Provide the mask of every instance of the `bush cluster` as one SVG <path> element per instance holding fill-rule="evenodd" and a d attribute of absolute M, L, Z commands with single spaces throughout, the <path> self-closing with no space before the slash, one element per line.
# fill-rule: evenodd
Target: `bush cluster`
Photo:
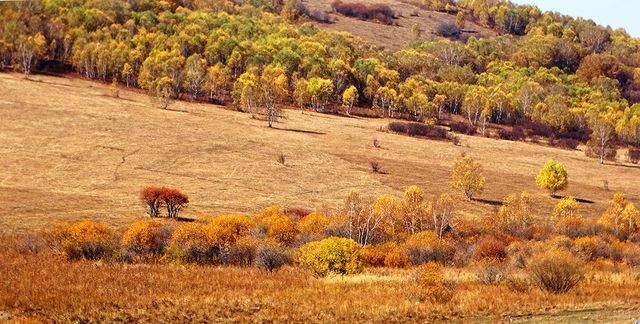
<path fill-rule="evenodd" d="M 311 270 L 317 277 L 324 277 L 331 274 L 346 275 L 360 273 L 363 269 L 363 264 L 361 248 L 359 244 L 351 239 L 331 237 L 322 240 L 308 243 L 302 246 L 299 250 L 297 256 L 297 261 Z"/>
<path fill-rule="evenodd" d="M 346 3 L 340 0 L 336 0 L 331 5 L 334 10 L 339 13 L 346 16 L 360 18 L 358 19 L 376 21 L 385 24 L 391 25 L 395 22 L 393 20 L 397 18 L 395 13 L 388 5 L 382 4 L 349 3 Z"/>

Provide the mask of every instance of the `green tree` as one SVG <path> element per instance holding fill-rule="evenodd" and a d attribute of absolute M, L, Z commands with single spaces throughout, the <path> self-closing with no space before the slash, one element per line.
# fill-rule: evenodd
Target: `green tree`
<path fill-rule="evenodd" d="M 536 182 L 538 186 L 542 189 L 548 190 L 551 196 L 555 196 L 556 192 L 565 189 L 568 185 L 568 176 L 563 164 L 554 160 L 550 160 L 546 162 L 536 178 Z"/>

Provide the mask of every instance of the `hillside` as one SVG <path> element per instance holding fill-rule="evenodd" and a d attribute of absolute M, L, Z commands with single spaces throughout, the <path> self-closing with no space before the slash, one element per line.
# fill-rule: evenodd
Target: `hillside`
<path fill-rule="evenodd" d="M 158 109 L 143 93 L 121 90 L 121 98 L 109 97 L 108 86 L 88 81 L 41 76 L 26 80 L 19 74 L 0 74 L 0 85 L 3 126 L 0 130 L 0 190 L 3 202 L 0 206 L 2 228 L 9 231 L 38 228 L 62 219 L 94 218 L 119 227 L 146 216 L 144 210 L 136 199 L 141 186 L 153 184 L 175 186 L 188 194 L 192 202 L 183 215 L 193 217 L 234 212 L 249 213 L 272 204 L 307 207 L 313 209 L 338 208 L 349 188 L 357 188 L 367 195 L 387 194 L 399 195 L 405 187 L 414 184 L 422 186 L 430 199 L 449 188 L 448 180 L 453 158 L 466 151 L 483 163 L 487 176 L 487 189 L 482 198 L 499 201 L 508 194 L 526 190 L 532 193 L 534 215 L 541 218 L 549 215 L 555 201 L 535 187 L 534 176 L 546 160 L 553 158 L 565 163 L 570 177 L 570 187 L 565 193 L 596 202 L 581 205 L 581 212 L 590 217 L 598 217 L 615 190 L 625 192 L 630 201 L 640 201 L 637 185 L 640 169 L 624 165 L 600 165 L 580 151 L 569 151 L 520 142 L 501 141 L 478 137 L 461 136 L 461 145 L 407 137 L 379 131 L 388 123 L 388 119 L 349 118 L 288 110 L 285 119 L 270 130 L 264 121 L 254 120 L 247 114 L 223 109 L 211 105 L 177 102 L 167 110 Z M 460 200 L 457 209 L 459 213 L 481 217 L 493 212 L 494 206 Z M 372 159 L 380 161 L 386 174 L 372 174 L 369 163 Z M 286 166 L 280 165 L 275 158 L 280 151 L 286 155 Z M 383 148 L 377 149 L 371 144 L 375 137 Z M 603 181 L 607 181 L 609 190 L 603 190 Z"/>
<path fill-rule="evenodd" d="M 405 47 L 413 40 L 412 36 L 411 27 L 414 23 L 418 24 L 421 33 L 419 39 L 420 41 L 442 39 L 436 32 L 439 25 L 445 23 L 455 23 L 456 15 L 425 9 L 409 1 L 387 0 L 346 1 L 350 2 L 384 4 L 388 5 L 398 16 L 394 21 L 395 25 L 388 25 L 359 19 L 338 14 L 331 9 L 332 0 L 307 0 L 302 2 L 311 9 L 326 13 L 335 21 L 330 24 L 313 22 L 321 29 L 350 33 L 377 47 L 396 51 Z M 462 37 L 474 36 L 478 38 L 486 38 L 498 35 L 496 31 L 467 20 Z"/>

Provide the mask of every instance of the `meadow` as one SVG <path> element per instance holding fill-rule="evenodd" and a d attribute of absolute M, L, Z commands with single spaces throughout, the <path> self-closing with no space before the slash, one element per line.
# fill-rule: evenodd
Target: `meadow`
<path fill-rule="evenodd" d="M 580 213 L 588 218 L 598 218 L 615 192 L 623 192 L 631 202 L 640 200 L 637 183 L 640 167 L 622 162 L 599 164 L 579 150 L 565 150 L 532 143 L 506 141 L 460 134 L 460 145 L 409 137 L 383 131 L 389 119 L 348 118 L 333 115 L 287 110 L 285 118 L 272 129 L 267 128 L 264 121 L 252 119 L 250 115 L 211 105 L 176 101 L 168 111 L 160 109 L 143 93 L 121 89 L 119 98 L 110 97 L 108 85 L 82 80 L 37 75 L 26 81 L 20 74 L 0 74 L 0 90 L 2 94 L 3 126 L 0 130 L 0 189 L 4 201 L 0 206 L 2 232 L 44 228 L 58 220 L 95 219 L 117 227 L 147 217 L 136 196 L 145 185 L 166 185 L 179 188 L 193 201 L 183 215 L 193 217 L 229 213 L 249 213 L 274 204 L 320 210 L 336 208 L 352 188 L 371 196 L 383 194 L 400 195 L 407 186 L 416 185 L 423 187 L 429 200 L 450 189 L 450 175 L 453 160 L 465 151 L 483 165 L 487 182 L 485 193 L 477 197 L 498 202 L 509 194 L 527 190 L 531 194 L 532 212 L 539 220 L 547 220 L 557 201 L 536 187 L 535 176 L 547 159 L 554 159 L 564 163 L 569 174 L 569 188 L 560 194 L 593 201 L 580 206 Z M 482 217 L 495 211 L 496 206 L 481 202 L 468 202 L 459 196 L 457 210 L 463 215 Z M 385 173 L 372 173 L 370 165 L 371 160 L 379 161 Z M 277 161 L 280 153 L 286 155 L 284 166 Z M 380 148 L 373 147 L 374 138 L 380 142 Z"/>

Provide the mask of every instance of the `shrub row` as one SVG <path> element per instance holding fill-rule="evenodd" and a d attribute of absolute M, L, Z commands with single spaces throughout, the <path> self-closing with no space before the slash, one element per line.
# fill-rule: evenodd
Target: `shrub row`
<path fill-rule="evenodd" d="M 388 123 L 387 129 L 393 132 L 407 135 L 417 137 L 421 137 L 438 140 L 449 140 L 457 144 L 458 142 L 458 138 L 449 134 L 447 130 L 439 126 L 431 125 L 426 124 L 417 122 L 403 122 L 396 121 Z"/>
<path fill-rule="evenodd" d="M 345 16 L 354 17 L 364 20 L 378 21 L 379 22 L 390 25 L 394 23 L 393 20 L 397 18 L 396 14 L 388 5 L 382 4 L 347 3 L 340 0 L 337 0 L 332 3 L 332 8 L 337 12 Z"/>

